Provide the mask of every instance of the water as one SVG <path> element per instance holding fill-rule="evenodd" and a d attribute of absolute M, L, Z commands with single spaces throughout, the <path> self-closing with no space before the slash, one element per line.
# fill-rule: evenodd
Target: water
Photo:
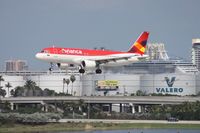
<path fill-rule="evenodd" d="M 181 130 L 177 129 L 133 129 L 131 130 L 117 130 L 101 131 L 74 131 L 58 132 L 47 132 L 50 133 L 200 133 L 200 130 L 194 130 L 180 129 Z"/>

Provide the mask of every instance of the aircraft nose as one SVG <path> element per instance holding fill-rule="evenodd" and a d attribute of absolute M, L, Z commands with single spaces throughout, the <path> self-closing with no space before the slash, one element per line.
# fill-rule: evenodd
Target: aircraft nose
<path fill-rule="evenodd" d="M 42 54 L 38 53 L 34 56 L 38 59 L 41 59 L 41 55 Z"/>

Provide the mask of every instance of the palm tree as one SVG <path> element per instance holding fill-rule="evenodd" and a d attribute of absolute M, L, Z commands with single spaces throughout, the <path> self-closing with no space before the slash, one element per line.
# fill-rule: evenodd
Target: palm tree
<path fill-rule="evenodd" d="M 12 87 L 10 83 L 11 82 L 7 82 L 7 84 L 5 84 L 5 87 L 9 88 L 8 89 L 8 98 L 9 96 L 9 89 Z"/>
<path fill-rule="evenodd" d="M 27 89 L 28 90 L 28 94 L 26 95 L 31 96 L 35 96 L 36 83 L 35 82 L 31 80 L 27 80 L 24 86 L 26 90 Z M 31 93 L 32 93 L 32 94 L 31 95 Z"/>
<path fill-rule="evenodd" d="M 15 90 L 13 88 L 10 92 L 10 95 L 14 97 L 15 95 Z"/>
<path fill-rule="evenodd" d="M 0 87 L 1 85 L 1 81 L 4 81 L 4 79 L 2 75 L 0 75 Z"/>
<path fill-rule="evenodd" d="M 67 95 L 68 93 L 68 86 L 70 82 L 69 78 L 68 80 L 67 78 L 65 82 L 67 85 Z"/>
<path fill-rule="evenodd" d="M 2 88 L 4 87 L 0 86 L 0 96 L 1 96 L 5 97 L 6 93 L 7 92 L 3 89 Z"/>
<path fill-rule="evenodd" d="M 27 80 L 25 84 L 25 87 L 30 88 L 37 85 L 36 84 L 35 82 L 31 80 Z"/>
<path fill-rule="evenodd" d="M 77 78 L 73 75 L 70 76 L 70 80 L 72 83 L 72 88 L 71 93 L 73 96 L 73 83 L 76 79 Z"/>

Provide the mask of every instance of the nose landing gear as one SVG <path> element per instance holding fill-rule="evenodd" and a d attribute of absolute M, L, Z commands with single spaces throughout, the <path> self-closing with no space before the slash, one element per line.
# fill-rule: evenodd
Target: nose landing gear
<path fill-rule="evenodd" d="M 53 63 L 51 61 L 49 70 L 50 72 L 53 71 Z"/>

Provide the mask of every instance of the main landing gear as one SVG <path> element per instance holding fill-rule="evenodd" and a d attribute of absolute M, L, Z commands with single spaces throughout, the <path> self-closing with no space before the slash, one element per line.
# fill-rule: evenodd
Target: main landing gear
<path fill-rule="evenodd" d="M 79 68 L 79 73 L 84 74 L 85 72 L 85 70 L 81 68 L 80 70 Z"/>
<path fill-rule="evenodd" d="M 98 68 L 97 70 L 96 68 L 96 74 L 101 74 L 102 72 L 102 70 Z"/>
<path fill-rule="evenodd" d="M 95 74 L 101 74 L 102 72 L 102 70 L 98 68 L 98 70 L 97 68 L 95 72 L 97 73 Z M 85 73 L 85 69 L 81 68 L 80 70 L 79 68 L 79 73 L 84 74 Z"/>
<path fill-rule="evenodd" d="M 83 67 L 79 67 L 79 72 L 80 74 L 84 74 L 85 73 L 85 69 Z M 51 62 L 50 64 L 49 71 L 52 72 L 53 70 L 54 64 Z M 101 74 L 102 72 L 103 71 L 99 68 L 97 68 L 95 72 L 97 73 L 95 74 Z M 59 63 L 57 63 L 58 68 L 60 68 L 61 64 Z"/>

